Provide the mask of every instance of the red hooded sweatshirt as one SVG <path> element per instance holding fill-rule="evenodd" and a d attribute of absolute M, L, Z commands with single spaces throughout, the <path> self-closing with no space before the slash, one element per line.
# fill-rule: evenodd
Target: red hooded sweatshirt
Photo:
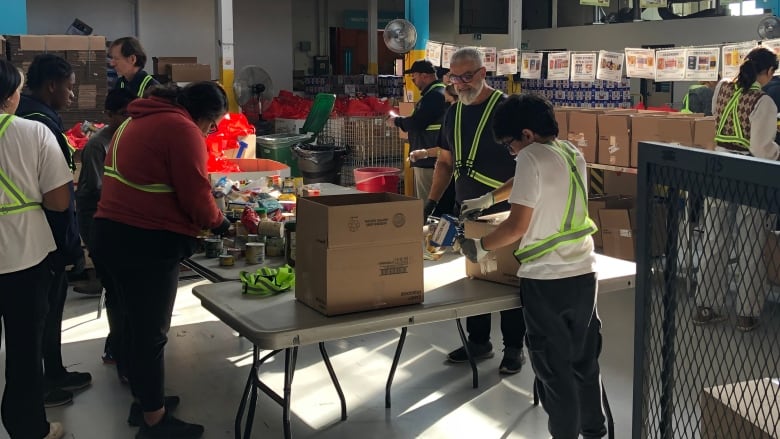
<path fill-rule="evenodd" d="M 201 230 L 214 228 L 221 224 L 223 216 L 213 200 L 207 172 L 207 151 L 204 136 L 185 109 L 158 97 L 134 100 L 127 108 L 131 118 L 117 142 L 116 133 L 106 157 L 106 166 L 112 165 L 115 147 L 116 161 L 115 166 L 124 178 L 138 185 L 165 184 L 173 188 L 174 193 L 151 193 L 134 188 L 106 175 L 103 180 L 103 189 L 95 218 L 103 218 L 143 229 L 164 230 L 195 237 Z"/>

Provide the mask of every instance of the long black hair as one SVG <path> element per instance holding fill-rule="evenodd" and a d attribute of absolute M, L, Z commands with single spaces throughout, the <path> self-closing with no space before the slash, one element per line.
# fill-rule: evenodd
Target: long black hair
<path fill-rule="evenodd" d="M 756 81 L 757 75 L 771 68 L 778 70 L 778 59 L 774 52 L 762 47 L 757 47 L 750 51 L 740 67 L 738 76 L 734 80 L 743 91 L 747 91 Z"/>
<path fill-rule="evenodd" d="M 182 88 L 172 85 L 156 87 L 150 90 L 149 95 L 155 97 L 162 98 L 179 105 L 185 108 L 195 122 L 206 120 L 213 121 L 224 115 L 227 110 L 227 95 L 220 85 L 212 81 L 203 81 L 191 83 Z"/>
<path fill-rule="evenodd" d="M 8 100 L 18 89 L 22 80 L 22 76 L 18 68 L 6 60 L 0 58 L 0 106 Z"/>

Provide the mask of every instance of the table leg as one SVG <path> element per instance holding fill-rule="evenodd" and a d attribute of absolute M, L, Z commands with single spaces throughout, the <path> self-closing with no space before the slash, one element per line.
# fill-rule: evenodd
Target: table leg
<path fill-rule="evenodd" d="M 385 400 L 386 408 L 391 408 L 391 397 L 390 395 L 391 387 L 394 377 L 400 358 L 402 350 L 405 340 L 407 333 L 407 327 L 402 327 L 401 333 L 397 347 L 394 356 L 393 361 L 386 385 L 386 396 Z"/>
<path fill-rule="evenodd" d="M 331 363 L 327 352 L 325 348 L 324 342 L 320 342 L 319 345 L 320 352 L 328 372 L 340 399 L 341 407 L 341 420 L 344 421 L 347 419 L 347 414 L 345 398 L 341 387 Z"/>
<path fill-rule="evenodd" d="M 243 438 L 250 439 L 254 418 L 254 414 L 257 398 L 257 392 L 258 388 L 263 388 L 263 384 L 259 380 L 259 366 L 272 357 L 280 352 L 280 350 L 272 351 L 261 359 L 259 357 L 260 350 L 254 345 L 252 363 L 246 385 L 244 389 L 236 417 L 234 426 L 235 430 L 235 439 L 242 439 L 242 428 L 241 424 L 244 414 L 247 409 L 247 400 L 250 396 L 251 391 L 251 399 L 248 409 Z M 264 393 L 269 393 L 265 389 Z"/>
<path fill-rule="evenodd" d="M 284 435 L 285 439 L 291 439 L 291 433 L 290 408 L 291 388 L 297 359 L 298 347 L 285 348 L 285 373 L 283 401 L 283 419 Z"/>
<path fill-rule="evenodd" d="M 473 388 L 478 388 L 478 373 L 475 361 L 468 347 L 467 339 L 464 332 L 460 317 L 456 321 L 458 330 L 464 349 L 466 353 L 472 370 L 473 378 Z"/>

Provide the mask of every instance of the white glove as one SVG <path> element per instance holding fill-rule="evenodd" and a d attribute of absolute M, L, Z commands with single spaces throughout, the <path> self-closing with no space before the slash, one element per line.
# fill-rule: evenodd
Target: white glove
<path fill-rule="evenodd" d="M 461 254 L 467 257 L 471 262 L 476 263 L 485 257 L 489 252 L 482 247 L 481 239 L 475 239 L 467 238 L 460 241 L 461 250 Z"/>
<path fill-rule="evenodd" d="M 490 208 L 494 203 L 493 192 L 489 192 L 475 199 L 465 200 L 461 206 L 460 219 L 462 219 L 477 214 L 481 211 Z"/>
<path fill-rule="evenodd" d="M 419 150 L 415 150 L 410 152 L 409 158 L 410 162 L 414 163 L 415 162 L 420 159 L 427 159 L 428 157 L 428 153 L 426 149 L 421 149 Z"/>

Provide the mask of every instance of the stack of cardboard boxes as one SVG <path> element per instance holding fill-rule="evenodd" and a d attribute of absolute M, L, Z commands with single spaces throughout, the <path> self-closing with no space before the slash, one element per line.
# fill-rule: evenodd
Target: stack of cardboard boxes
<path fill-rule="evenodd" d="M 103 36 L 43 35 L 6 35 L 3 46 L 7 46 L 7 58 L 17 67 L 26 72 L 36 56 L 45 53 L 51 53 L 66 59 L 72 66 L 76 79 L 76 84 L 73 90 L 76 98 L 71 107 L 60 112 L 66 129 L 85 120 L 98 121 L 102 120 L 102 112 L 107 91 L 106 56 L 106 42 Z"/>

